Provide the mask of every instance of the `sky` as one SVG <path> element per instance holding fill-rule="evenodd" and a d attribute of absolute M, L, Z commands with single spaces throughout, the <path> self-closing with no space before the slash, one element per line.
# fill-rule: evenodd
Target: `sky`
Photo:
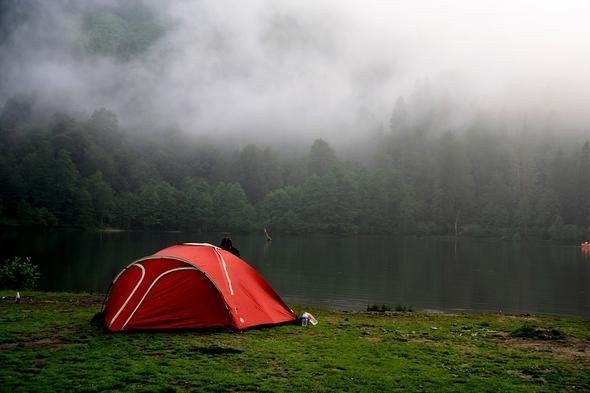
<path fill-rule="evenodd" d="M 166 32 L 141 55 L 126 60 L 107 55 L 81 55 L 85 10 L 97 5 L 117 7 L 118 1 L 30 0 L 33 8 L 25 23 L 15 24 L 9 13 L 4 12 L 2 31 L 8 32 L 0 47 L 0 106 L 17 94 L 33 95 L 39 108 L 88 116 L 102 106 L 115 112 L 123 126 L 138 130 L 177 128 L 196 135 L 215 135 L 234 138 L 274 140 L 300 138 L 346 139 L 379 129 L 387 131 L 395 102 L 401 95 L 418 116 L 425 105 L 424 94 L 443 112 L 438 129 L 464 129 L 483 114 L 505 127 L 516 129 L 526 123 L 532 128 L 550 128 L 555 132 L 590 132 L 590 72 L 590 2 L 583 0 L 408 1 L 262 0 L 141 1 L 166 27 Z"/>

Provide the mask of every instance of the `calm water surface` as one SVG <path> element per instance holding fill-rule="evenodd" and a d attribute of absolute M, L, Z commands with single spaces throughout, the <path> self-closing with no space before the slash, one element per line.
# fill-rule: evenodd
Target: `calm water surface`
<path fill-rule="evenodd" d="M 332 308 L 363 310 L 369 304 L 410 305 L 417 309 L 494 311 L 572 315 L 590 318 L 590 256 L 582 255 L 578 247 L 555 245 L 539 242 L 516 242 L 493 240 L 465 239 L 454 240 L 431 238 L 352 237 L 341 238 L 325 236 L 277 237 L 269 244 L 260 236 L 233 236 L 234 243 L 240 250 L 243 258 L 258 270 L 288 303 L 326 306 Z M 219 242 L 221 235 L 194 235 L 183 233 L 104 233 L 69 231 L 39 231 L 5 230 L 0 233 L 0 255 L 2 259 L 15 255 L 30 255 L 41 268 L 40 289 L 54 291 L 81 291 L 104 292 L 120 269 L 136 259 L 149 255 L 169 245 L 181 242 Z"/>

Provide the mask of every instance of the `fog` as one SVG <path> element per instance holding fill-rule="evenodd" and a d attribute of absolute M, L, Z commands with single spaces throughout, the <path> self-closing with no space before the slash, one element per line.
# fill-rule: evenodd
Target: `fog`
<path fill-rule="evenodd" d="M 416 117 L 421 117 L 427 107 L 437 107 L 436 129 L 465 130 L 482 114 L 507 130 L 524 127 L 563 133 L 587 133 L 590 116 L 586 103 L 590 102 L 590 2 L 572 0 L 568 2 L 511 0 L 492 1 L 299 1 L 279 2 L 267 0 L 234 1 L 147 1 L 130 3 L 145 11 L 163 30 L 150 44 L 130 57 L 114 56 L 110 53 L 88 53 L 86 15 L 94 10 L 115 10 L 130 2 L 57 0 L 51 1 L 7 1 L 2 7 L 0 54 L 0 108 L 12 97 L 20 95 L 34 96 L 35 108 L 41 113 L 64 112 L 88 117 L 95 109 L 105 107 L 115 112 L 124 127 L 144 132 L 174 127 L 192 134 L 272 141 L 323 137 L 329 140 L 353 140 L 366 132 L 387 131 L 392 111 L 398 97 L 404 97 Z"/>

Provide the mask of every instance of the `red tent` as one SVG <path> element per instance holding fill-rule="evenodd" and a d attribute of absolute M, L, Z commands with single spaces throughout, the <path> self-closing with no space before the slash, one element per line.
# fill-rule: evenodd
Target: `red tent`
<path fill-rule="evenodd" d="M 264 279 L 250 266 L 240 258 L 218 247 L 208 244 L 187 243 L 166 248 L 153 255 L 134 262 L 128 266 L 115 278 L 105 301 L 104 314 L 104 322 L 111 332 L 135 330 L 216 328 L 227 327 L 240 330 L 256 326 L 288 323 L 296 320 L 296 315 L 280 298 Z"/>

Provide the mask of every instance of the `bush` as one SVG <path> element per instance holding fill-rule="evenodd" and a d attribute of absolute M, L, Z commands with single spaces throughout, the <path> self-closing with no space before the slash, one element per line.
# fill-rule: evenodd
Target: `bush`
<path fill-rule="evenodd" d="M 30 257 L 19 257 L 17 256 L 4 262 L 0 267 L 0 288 L 17 290 L 34 289 L 36 286 L 40 277 L 38 266 L 33 264 Z"/>
<path fill-rule="evenodd" d="M 391 311 L 391 307 L 388 307 L 390 306 L 384 304 L 380 305 L 377 304 L 367 305 L 367 311 L 370 312 L 386 312 Z"/>
<path fill-rule="evenodd" d="M 527 339 L 548 340 L 562 340 L 566 338 L 566 335 L 561 330 L 553 328 L 543 328 L 528 324 L 524 324 L 524 325 L 517 329 L 510 334 L 515 337 Z"/>

